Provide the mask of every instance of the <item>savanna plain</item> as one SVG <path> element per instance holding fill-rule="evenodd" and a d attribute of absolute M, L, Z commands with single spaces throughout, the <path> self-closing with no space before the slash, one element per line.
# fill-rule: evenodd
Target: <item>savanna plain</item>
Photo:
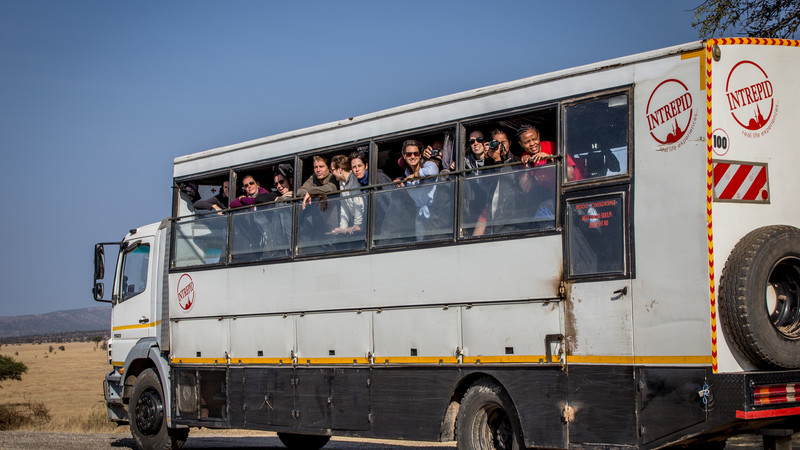
<path fill-rule="evenodd" d="M 108 421 L 103 393 L 103 379 L 110 369 L 106 351 L 100 343 L 88 342 L 66 343 L 4 344 L 0 347 L 0 353 L 26 365 L 28 369 L 19 380 L 6 380 L 0 383 L 0 424 L 4 419 L 3 414 L 23 415 L 27 420 L 10 431 L 0 431 L 0 449 L 54 448 L 59 449 L 132 448 L 134 443 L 127 425 L 119 426 Z M 184 448 L 248 448 L 277 449 L 283 448 L 274 433 L 260 431 L 192 429 Z M 453 443 L 404 442 L 334 437 L 325 449 L 338 449 L 423 449 L 453 447 Z"/>

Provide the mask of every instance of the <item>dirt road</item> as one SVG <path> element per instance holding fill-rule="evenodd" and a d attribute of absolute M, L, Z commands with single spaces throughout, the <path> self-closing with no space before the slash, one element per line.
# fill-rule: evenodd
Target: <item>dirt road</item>
<path fill-rule="evenodd" d="M 112 449 L 134 449 L 134 442 L 130 435 L 122 434 L 86 434 L 27 432 L 0 432 L 0 448 L 7 450 L 26 450 L 34 448 L 43 448 L 63 450 Z M 280 450 L 285 449 L 275 435 L 258 436 L 200 435 L 194 436 L 190 435 L 183 449 L 244 449 L 257 448 L 267 450 Z M 346 438 L 335 437 L 323 450 L 425 450 L 447 448 L 455 448 L 455 443 L 436 443 Z M 729 440 L 726 449 L 751 450 L 761 449 L 761 438 L 757 436 L 740 436 Z M 793 442 L 793 449 L 800 449 L 800 441 L 796 436 Z"/>
<path fill-rule="evenodd" d="M 37 448 L 68 450 L 131 449 L 135 448 L 134 440 L 127 434 L 84 434 L 29 432 L 0 432 L 0 447 L 4 450 L 26 450 Z M 246 436 L 202 435 L 194 436 L 190 435 L 183 449 L 244 449 L 257 448 L 267 450 L 286 450 L 274 434 L 265 436 Z M 344 438 L 335 437 L 323 449 L 328 450 L 422 450 L 448 448 L 455 448 L 454 443 L 436 443 Z"/>

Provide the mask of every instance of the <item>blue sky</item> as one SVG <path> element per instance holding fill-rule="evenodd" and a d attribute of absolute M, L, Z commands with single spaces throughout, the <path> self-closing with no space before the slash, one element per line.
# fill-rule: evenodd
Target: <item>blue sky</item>
<path fill-rule="evenodd" d="M 160 220 L 170 214 L 172 159 L 178 156 L 501 82 L 697 40 L 691 9 L 703 0 L 598 2 L 470 1 L 337 2 L 199 1 L 143 2 L 0 0 L 0 178 L 6 188 L 0 222 L 0 315 L 32 314 L 95 306 L 90 293 L 92 247 L 95 242 L 119 240 L 128 229 Z"/>

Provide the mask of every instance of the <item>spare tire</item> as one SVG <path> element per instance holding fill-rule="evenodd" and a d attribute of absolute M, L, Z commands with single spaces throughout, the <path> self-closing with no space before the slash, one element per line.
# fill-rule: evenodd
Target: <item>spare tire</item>
<path fill-rule="evenodd" d="M 719 300 L 720 314 L 727 338 L 744 357 L 759 368 L 800 369 L 800 230 L 784 224 L 759 228 L 749 233 L 737 243 L 727 260 L 720 281 L 720 295 Z"/>

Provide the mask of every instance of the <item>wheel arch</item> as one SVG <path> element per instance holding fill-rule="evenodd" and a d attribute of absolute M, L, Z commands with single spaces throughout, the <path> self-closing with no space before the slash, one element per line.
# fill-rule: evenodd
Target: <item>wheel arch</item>
<path fill-rule="evenodd" d="M 457 382 L 452 391 L 448 403 L 442 416 L 440 435 L 440 441 L 447 441 L 455 440 L 456 434 L 456 419 L 459 409 L 467 390 L 479 380 L 486 379 L 490 380 L 500 386 L 511 398 L 511 394 L 504 384 L 496 377 L 489 372 L 476 372 L 468 373 Z M 519 417 L 515 402 L 514 413 Z"/>
<path fill-rule="evenodd" d="M 144 370 L 151 368 L 155 370 L 157 374 L 162 387 L 166 412 L 168 416 L 168 423 L 171 424 L 172 415 L 171 408 L 170 367 L 166 357 L 162 354 L 155 338 L 148 337 L 139 340 L 127 355 L 124 365 L 124 391 L 123 398 L 126 403 L 130 398 L 131 392 L 136 379 Z"/>

